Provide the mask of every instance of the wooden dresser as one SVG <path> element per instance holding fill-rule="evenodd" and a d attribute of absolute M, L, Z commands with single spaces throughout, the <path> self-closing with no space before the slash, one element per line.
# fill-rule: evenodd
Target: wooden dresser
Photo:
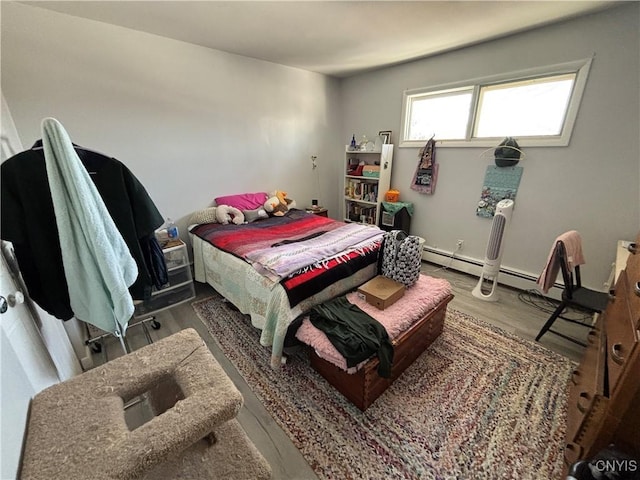
<path fill-rule="evenodd" d="M 599 317 L 588 337 L 588 344 L 581 362 L 572 375 L 569 393 L 565 461 L 567 467 L 581 459 L 589 459 L 612 443 L 626 453 L 640 456 L 640 265 L 640 233 L 635 244 L 631 244 L 625 268 L 620 271 L 612 291 L 612 298 L 606 310 Z"/>

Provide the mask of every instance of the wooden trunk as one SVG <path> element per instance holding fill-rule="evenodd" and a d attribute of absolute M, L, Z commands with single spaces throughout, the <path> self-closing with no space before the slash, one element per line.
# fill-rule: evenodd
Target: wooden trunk
<path fill-rule="evenodd" d="M 452 300 L 453 295 L 449 295 L 430 311 L 394 340 L 394 359 L 390 378 L 383 378 L 378 375 L 377 370 L 379 363 L 377 356 L 372 357 L 363 367 L 353 374 L 348 373 L 335 365 L 318 356 L 313 349 L 310 349 L 310 364 L 317 371 L 333 386 L 362 411 L 366 410 L 416 358 L 426 350 L 442 331 L 448 303 Z"/>

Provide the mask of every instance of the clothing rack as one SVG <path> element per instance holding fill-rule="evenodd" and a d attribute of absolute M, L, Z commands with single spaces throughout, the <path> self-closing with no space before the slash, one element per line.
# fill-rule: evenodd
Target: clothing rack
<path fill-rule="evenodd" d="M 165 220 L 140 182 L 123 163 L 112 157 L 75 145 L 57 120 L 47 118 L 42 123 L 43 140 L 39 140 L 29 149 L 14 155 L 2 163 L 2 210 L 1 214 L 3 240 L 11 241 L 30 296 L 41 308 L 60 320 L 68 320 L 74 317 L 84 322 L 88 338 L 84 343 L 97 353 L 102 349 L 101 340 L 108 335 L 117 336 L 125 353 L 131 352 L 126 340 L 126 327 L 141 325 L 149 344 L 152 340 L 147 324 L 158 330 L 160 325 L 155 318 L 148 316 L 138 321 L 131 309 L 131 299 L 145 298 L 149 290 L 167 280 L 166 264 L 154 232 Z M 102 242 L 87 242 L 85 238 L 110 239 Z M 103 333 L 92 337 L 90 327 Z M 128 288 L 131 295 L 130 300 L 122 294 Z M 100 261 L 83 262 L 91 257 Z M 80 280 L 96 278 L 96 282 Z M 84 230 L 84 236 L 74 234 Z M 64 239 L 65 249 L 59 248 Z M 112 314 L 115 326 L 109 320 Z"/>
<path fill-rule="evenodd" d="M 98 329 L 85 322 L 84 323 L 87 336 L 87 340 L 84 342 L 86 346 L 90 347 L 93 353 L 99 353 L 104 352 L 105 363 L 108 360 L 108 356 L 106 347 L 103 351 L 102 341 L 106 338 L 114 335 L 108 332 L 105 332 L 92 337 L 91 329 Z M 139 326 L 142 327 L 145 338 L 148 344 L 152 344 L 153 340 L 151 336 L 147 324 L 151 323 L 151 328 L 158 331 L 161 327 L 161 323 L 157 321 L 155 315 L 151 315 L 128 325 L 127 331 L 131 328 Z M 123 337 L 120 337 L 124 352 L 127 353 L 132 353 L 126 336 Z M 132 320 L 136 319 L 135 315 Z"/>

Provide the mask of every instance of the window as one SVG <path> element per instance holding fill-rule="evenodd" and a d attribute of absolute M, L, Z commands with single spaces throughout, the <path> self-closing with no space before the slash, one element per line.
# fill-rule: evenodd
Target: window
<path fill-rule="evenodd" d="M 416 95 L 411 98 L 411 114 L 408 125 L 408 139 L 413 140 L 426 141 L 437 132 L 438 138 L 457 139 L 464 139 L 473 95 L 473 88 L 464 88 L 459 90 L 449 91 L 438 91 L 430 93 Z"/>
<path fill-rule="evenodd" d="M 476 127 L 473 137 L 478 138 L 485 138 L 505 136 L 521 137 L 530 136 L 557 136 L 561 134 L 566 111 L 568 106 L 576 76 L 575 74 L 539 78 L 522 81 L 480 87 Z"/>
<path fill-rule="evenodd" d="M 584 60 L 566 64 L 487 78 L 465 84 L 408 91 L 404 93 L 402 134 L 401 147 L 423 146 L 433 135 L 442 146 L 494 146 L 506 136 L 515 137 L 521 146 L 568 146 L 591 60 Z"/>

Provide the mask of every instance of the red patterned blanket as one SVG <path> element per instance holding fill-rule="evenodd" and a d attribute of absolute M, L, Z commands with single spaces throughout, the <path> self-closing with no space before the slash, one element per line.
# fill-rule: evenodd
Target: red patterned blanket
<path fill-rule="evenodd" d="M 338 236 L 348 238 L 348 234 L 342 235 L 341 232 L 358 229 L 345 229 L 349 224 L 298 210 L 292 210 L 282 217 L 272 217 L 247 224 L 238 225 L 204 224 L 192 228 L 191 232 L 217 248 L 250 262 L 250 256 L 261 257 L 272 248 L 281 252 L 278 258 L 287 258 L 286 252 L 296 251 L 310 260 L 305 264 L 292 262 L 280 281 L 288 295 L 292 308 L 304 299 L 320 291 L 341 278 L 345 278 L 376 262 L 383 232 L 375 227 L 366 227 L 366 240 L 362 240 L 360 231 L 347 248 L 323 251 L 327 258 L 309 255 L 309 252 L 319 252 L 317 245 L 331 243 L 329 239 Z M 253 265 L 264 274 L 263 265 Z"/>

